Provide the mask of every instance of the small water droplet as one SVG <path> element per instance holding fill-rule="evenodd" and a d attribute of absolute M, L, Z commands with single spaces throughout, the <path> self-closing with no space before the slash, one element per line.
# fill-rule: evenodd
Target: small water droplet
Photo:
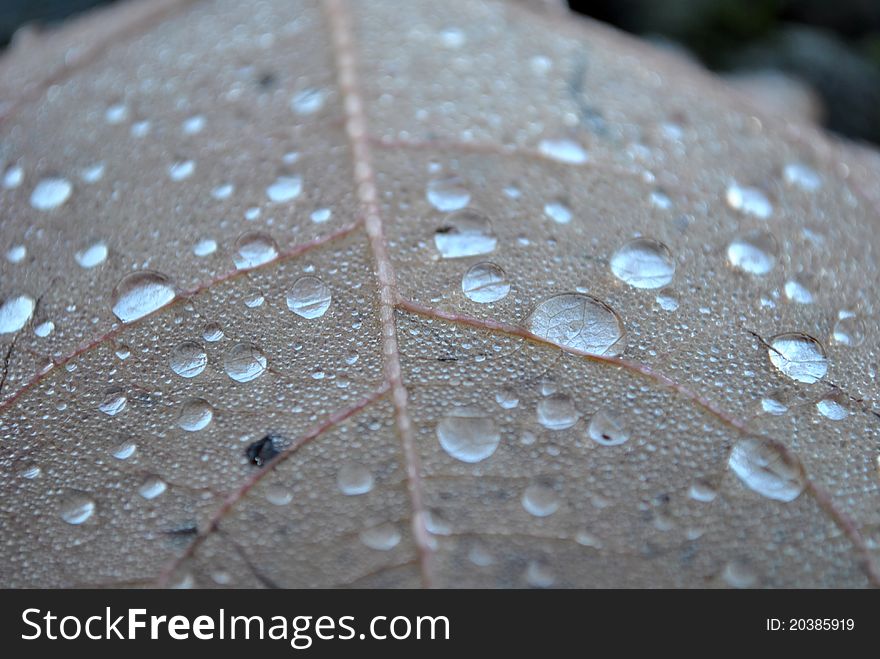
<path fill-rule="evenodd" d="M 117 445 L 113 451 L 113 455 L 116 459 L 123 460 L 128 459 L 134 455 L 137 449 L 137 446 L 135 442 L 131 440 L 125 440 Z"/>
<path fill-rule="evenodd" d="M 15 469 L 16 475 L 28 480 L 32 480 L 38 477 L 42 471 L 38 465 L 26 462 L 17 465 Z"/>
<path fill-rule="evenodd" d="M 251 343 L 238 343 L 228 350 L 224 358 L 224 368 L 228 376 L 236 382 L 244 383 L 254 380 L 265 372 L 267 364 L 267 359 L 260 349 Z"/>
<path fill-rule="evenodd" d="M 543 210 L 546 216 L 558 223 L 562 224 L 566 224 L 570 222 L 572 218 L 572 213 L 567 205 L 560 201 L 554 201 L 545 204 Z"/>
<path fill-rule="evenodd" d="M 103 241 L 99 241 L 82 250 L 78 251 L 75 255 L 75 259 L 80 266 L 87 269 L 95 267 L 105 261 L 108 255 L 108 250 L 107 246 Z"/>
<path fill-rule="evenodd" d="M 539 147 L 539 152 L 545 157 L 565 163 L 572 164 L 582 164 L 588 161 L 588 155 L 585 149 L 577 143 L 568 139 L 545 139 L 540 142 Z"/>
<path fill-rule="evenodd" d="M 296 93 L 292 98 L 290 102 L 291 109 L 297 114 L 304 115 L 308 115 L 316 113 L 323 107 L 326 95 L 322 89 L 309 88 Z"/>
<path fill-rule="evenodd" d="M 195 170 L 195 162 L 191 160 L 186 160 L 173 163 L 168 170 L 169 177 L 174 181 L 181 181 L 191 176 Z"/>
<path fill-rule="evenodd" d="M 530 514 L 537 517 L 545 517 L 553 514 L 559 509 L 560 501 L 558 496 L 553 488 L 543 484 L 536 483 L 528 486 L 522 496 L 521 502 L 524 509 Z"/>
<path fill-rule="evenodd" d="M 264 303 L 265 299 L 262 293 L 259 289 L 253 289 L 248 291 L 244 297 L 244 304 L 249 308 L 256 308 L 262 306 Z"/>
<path fill-rule="evenodd" d="M 128 400 L 126 393 L 117 387 L 107 391 L 102 401 L 99 405 L 99 410 L 109 416 L 116 416 L 124 410 L 127 404 Z"/>
<path fill-rule="evenodd" d="M 808 166 L 800 163 L 792 163 L 785 166 L 783 170 L 783 177 L 786 183 L 791 186 L 797 187 L 805 191 L 815 191 L 821 187 L 822 181 L 819 175 L 815 170 Z"/>
<path fill-rule="evenodd" d="M 307 275 L 296 280 L 287 295 L 287 305 L 289 309 L 299 316 L 306 319 L 314 319 L 323 316 L 330 306 L 332 297 L 329 287 L 319 278 Z"/>
<path fill-rule="evenodd" d="M 542 561 L 530 561 L 526 568 L 525 579 L 529 586 L 536 588 L 549 588 L 555 583 L 556 578 L 549 565 Z"/>
<path fill-rule="evenodd" d="M 763 275 L 769 273 L 775 265 L 778 252 L 778 248 L 775 238 L 769 233 L 758 230 L 754 230 L 735 237 L 728 246 L 727 251 L 728 260 L 733 267 L 753 275 Z"/>
<path fill-rule="evenodd" d="M 215 199 L 219 200 L 223 200 L 229 198 L 233 193 L 235 189 L 232 184 L 221 184 L 211 190 L 211 196 Z"/>
<path fill-rule="evenodd" d="M 703 480 L 699 480 L 692 484 L 689 491 L 689 495 L 693 500 L 701 502 L 711 502 L 717 497 L 717 489 L 711 484 Z"/>
<path fill-rule="evenodd" d="M 204 340 L 208 342 L 216 342 L 222 340 L 224 337 L 224 332 L 218 323 L 214 322 L 209 322 L 204 327 L 202 335 Z"/>
<path fill-rule="evenodd" d="M 575 425 L 579 419 L 579 415 L 573 404 L 571 397 L 565 394 L 554 394 L 542 399 L 537 406 L 537 420 L 544 427 L 550 430 L 561 430 L 569 428 Z"/>
<path fill-rule="evenodd" d="M 96 505 L 93 499 L 87 494 L 83 492 L 73 492 L 66 496 L 62 501 L 60 505 L 60 513 L 62 520 L 72 525 L 78 525 L 83 523 L 91 517 L 95 511 Z"/>
<path fill-rule="evenodd" d="M 192 378 L 202 373 L 207 364 L 207 354 L 200 344 L 194 341 L 184 341 L 175 346 L 171 354 L 170 365 L 172 370 L 178 375 L 185 378 Z"/>
<path fill-rule="evenodd" d="M 811 384 L 817 382 L 826 375 L 828 364 L 824 348 L 819 341 L 805 334 L 796 332 L 777 335 L 770 340 L 768 350 L 769 359 L 776 368 L 785 375 L 799 382 Z"/>
<path fill-rule="evenodd" d="M 34 299 L 27 295 L 18 295 L 5 299 L 0 307 L 0 334 L 7 333 L 17 332 L 25 326 L 32 316 L 36 305 Z"/>
<path fill-rule="evenodd" d="M 640 238 L 628 242 L 615 252 L 610 261 L 611 270 L 617 278 L 634 287 L 646 289 L 661 288 L 669 284 L 673 277 L 675 270 L 675 263 L 669 250 L 664 244 L 652 239 Z"/>
<path fill-rule="evenodd" d="M 788 407 L 784 402 L 772 397 L 764 397 L 761 401 L 761 407 L 763 412 L 773 415 L 783 415 L 788 411 Z"/>
<path fill-rule="evenodd" d="M 789 453 L 785 451 L 775 442 L 759 438 L 747 438 L 739 441 L 732 449 L 728 462 L 731 469 L 748 488 L 767 498 L 787 502 L 794 500 L 802 493 L 806 486 L 806 477 L 800 462 Z"/>
<path fill-rule="evenodd" d="M 282 203 L 290 201 L 298 197 L 302 190 L 302 180 L 300 176 L 279 176 L 273 183 L 266 188 L 266 193 L 271 202 L 278 203 Z"/>
<path fill-rule="evenodd" d="M 4 174 L 3 181 L 3 187 L 7 189 L 13 189 L 19 187 L 22 183 L 24 179 L 24 172 L 22 167 L 18 165 L 14 165 L 9 167 Z"/>
<path fill-rule="evenodd" d="M 462 210 L 446 216 L 443 226 L 436 230 L 434 238 L 436 247 L 443 258 L 462 258 L 490 253 L 496 249 L 497 239 L 493 232 L 489 219 L 477 211 L 471 210 Z"/>
<path fill-rule="evenodd" d="M 105 172 L 105 164 L 102 162 L 98 162 L 82 170 L 80 175 L 83 182 L 90 184 L 95 183 L 102 179 Z"/>
<path fill-rule="evenodd" d="M 250 231 L 243 234 L 238 238 L 235 244 L 236 253 L 233 258 L 238 270 L 253 268 L 273 260 L 278 257 L 278 249 L 275 240 L 268 234 L 258 231 Z"/>
<path fill-rule="evenodd" d="M 470 192 L 465 188 L 462 180 L 456 176 L 429 181 L 426 190 L 426 198 L 438 211 L 449 212 L 460 210 L 467 206 L 471 198 Z"/>
<path fill-rule="evenodd" d="M 128 108 L 123 104 L 115 104 L 108 107 L 105 111 L 105 120 L 108 124 L 115 125 L 122 123 L 128 118 Z"/>
<path fill-rule="evenodd" d="M 131 125 L 130 132 L 131 136 L 137 138 L 141 138 L 146 137 L 149 133 L 151 129 L 151 125 L 150 121 L 143 120 L 135 123 Z"/>
<path fill-rule="evenodd" d="M 500 266 L 489 262 L 483 262 L 474 265 L 468 269 L 462 279 L 461 288 L 466 297 L 475 302 L 484 304 L 494 302 L 504 298 L 510 290 L 510 284 L 504 271 Z"/>
<path fill-rule="evenodd" d="M 293 493 L 287 488 L 280 485 L 270 485 L 266 490 L 265 498 L 268 502 L 276 506 L 284 506 L 289 504 L 293 499 Z"/>
<path fill-rule="evenodd" d="M 217 244 L 215 240 L 211 239 L 202 239 L 193 246 L 193 252 L 195 256 L 202 257 L 207 256 L 217 251 Z"/>
<path fill-rule="evenodd" d="M 810 304 L 814 302 L 814 297 L 808 285 L 807 281 L 801 278 L 794 278 L 785 282 L 784 287 L 784 292 L 788 300 L 800 304 Z"/>
<path fill-rule="evenodd" d="M 31 206 L 38 210 L 44 211 L 48 211 L 58 207 L 68 200 L 71 195 L 73 188 L 72 184 L 66 179 L 62 178 L 47 178 L 38 182 L 31 194 L 30 200 Z"/>
<path fill-rule="evenodd" d="M 495 399 L 498 405 L 504 409 L 512 409 L 517 407 L 519 403 L 519 399 L 515 390 L 510 387 L 504 387 L 496 394 Z"/>
<path fill-rule="evenodd" d="M 839 344 L 854 347 L 860 346 L 865 341 L 867 334 L 867 329 L 864 320 L 860 317 L 853 314 L 840 315 L 834 326 L 832 336 L 833 340 Z"/>
<path fill-rule="evenodd" d="M 726 564 L 722 572 L 722 577 L 727 584 L 734 588 L 752 588 L 757 584 L 758 578 L 753 568 L 748 562 L 741 560 L 735 560 Z"/>
<path fill-rule="evenodd" d="M 360 534 L 360 539 L 363 544 L 369 548 L 382 551 L 387 551 L 392 549 L 399 544 L 402 536 L 398 528 L 394 525 L 390 523 L 385 523 L 363 530 Z"/>
<path fill-rule="evenodd" d="M 603 302 L 591 296 L 578 293 L 565 293 L 550 297 L 535 308 L 526 320 L 526 327 L 533 334 L 556 345 L 577 350 L 594 355 L 615 356 L 622 353 L 626 345 L 626 334 L 622 321 L 613 309 Z"/>
<path fill-rule="evenodd" d="M 436 432 L 441 446 L 450 456 L 463 462 L 472 463 L 481 461 L 491 456 L 497 448 L 500 442 L 500 434 L 493 420 L 477 408 L 470 406 L 460 406 L 452 409 L 437 425 Z"/>
<path fill-rule="evenodd" d="M 13 264 L 18 264 L 26 257 L 27 251 L 26 247 L 23 245 L 15 245 L 10 247 L 6 254 L 6 257 L 9 262 Z"/>
<path fill-rule="evenodd" d="M 117 318 L 124 323 L 129 323 L 145 316 L 171 303 L 176 297 L 176 293 L 167 276 L 157 272 L 148 270 L 142 270 L 125 275 L 113 290 L 112 297 L 112 311 Z"/>
<path fill-rule="evenodd" d="M 185 134 L 191 135 L 200 133 L 203 130 L 206 123 L 205 117 L 201 115 L 198 115 L 187 118 L 182 124 L 182 129 Z"/>
<path fill-rule="evenodd" d="M 677 310 L 680 304 L 674 290 L 670 289 L 664 289 L 657 294 L 655 300 L 660 307 L 665 311 L 671 312 Z"/>
<path fill-rule="evenodd" d="M 766 196 L 760 189 L 753 187 L 742 187 L 736 184 L 732 184 L 726 189 L 725 198 L 727 203 L 733 210 L 762 219 L 768 219 L 773 212 L 773 208 Z"/>
<path fill-rule="evenodd" d="M 360 464 L 353 462 L 347 462 L 340 467 L 337 473 L 337 477 L 336 481 L 339 489 L 344 495 L 352 496 L 364 494 L 372 490 L 374 486 L 374 477 L 367 468 Z"/>
<path fill-rule="evenodd" d="M 159 478 L 155 476 L 151 476 L 146 478 L 139 488 L 138 492 L 140 496 L 147 500 L 151 500 L 161 495 L 167 488 L 167 484 Z"/>
<path fill-rule="evenodd" d="M 319 208 L 314 211 L 310 214 L 310 218 L 312 222 L 317 223 L 324 223 L 330 220 L 332 215 L 332 212 L 330 208 Z"/>
<path fill-rule="evenodd" d="M 848 416 L 849 412 L 845 406 L 839 401 L 832 397 L 824 398 L 817 402 L 816 406 L 821 415 L 831 420 L 836 421 L 842 420 Z"/>
<path fill-rule="evenodd" d="M 41 338 L 44 338 L 48 336 L 53 332 L 55 328 L 55 323 L 49 320 L 47 320 L 38 324 L 34 327 L 34 331 L 35 335 Z"/>
<path fill-rule="evenodd" d="M 209 425 L 213 418 L 214 409 L 209 402 L 201 398 L 193 398 L 186 401 L 182 407 L 177 422 L 179 427 L 184 430 L 190 432 L 195 432 L 201 430 Z"/>
<path fill-rule="evenodd" d="M 596 411 L 593 415 L 588 426 L 588 433 L 589 437 L 598 443 L 607 446 L 616 446 L 625 443 L 629 438 L 629 434 L 624 424 L 623 418 L 619 415 L 607 409 L 603 408 Z"/>

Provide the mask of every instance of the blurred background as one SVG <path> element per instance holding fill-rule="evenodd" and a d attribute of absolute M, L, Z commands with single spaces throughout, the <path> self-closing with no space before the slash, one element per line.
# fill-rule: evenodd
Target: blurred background
<path fill-rule="evenodd" d="M 880 143 L 880 0 L 595 0 L 591 2 L 568 2 L 574 10 L 690 56 L 723 75 L 772 110 L 814 119 L 834 131 L 853 139 Z M 5 48 L 16 29 L 25 24 L 50 25 L 96 5 L 107 4 L 116 0 L 0 0 L 0 42 Z"/>

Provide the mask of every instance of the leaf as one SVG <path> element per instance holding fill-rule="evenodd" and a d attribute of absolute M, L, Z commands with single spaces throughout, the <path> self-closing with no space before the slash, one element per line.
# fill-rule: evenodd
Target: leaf
<path fill-rule="evenodd" d="M 514 3 L 327 2 L 140 2 L 103 11 L 47 36 L 25 38 L 2 60 L 3 275 L 0 281 L 2 471 L 0 583 L 7 586 L 217 585 L 226 586 L 876 586 L 880 525 L 877 411 L 877 154 L 832 142 L 811 126 L 765 115 L 695 66 L 592 23 Z"/>

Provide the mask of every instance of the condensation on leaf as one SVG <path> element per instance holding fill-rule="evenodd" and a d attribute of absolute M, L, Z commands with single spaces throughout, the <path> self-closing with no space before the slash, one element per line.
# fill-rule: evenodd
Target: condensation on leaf
<path fill-rule="evenodd" d="M 565 293 L 550 297 L 538 305 L 526 319 L 526 328 L 535 335 L 562 347 L 572 348 L 590 354 L 604 356 L 615 356 L 621 354 L 626 346 L 626 332 L 621 319 L 609 305 L 589 295 L 576 293 Z"/>

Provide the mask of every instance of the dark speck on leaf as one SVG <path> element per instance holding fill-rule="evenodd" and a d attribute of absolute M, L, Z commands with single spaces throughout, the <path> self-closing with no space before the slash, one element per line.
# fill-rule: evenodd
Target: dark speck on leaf
<path fill-rule="evenodd" d="M 281 439 L 277 435 L 268 434 L 261 439 L 249 445 L 246 450 L 246 455 L 251 463 L 259 467 L 263 466 L 279 453 L 275 443 Z"/>

